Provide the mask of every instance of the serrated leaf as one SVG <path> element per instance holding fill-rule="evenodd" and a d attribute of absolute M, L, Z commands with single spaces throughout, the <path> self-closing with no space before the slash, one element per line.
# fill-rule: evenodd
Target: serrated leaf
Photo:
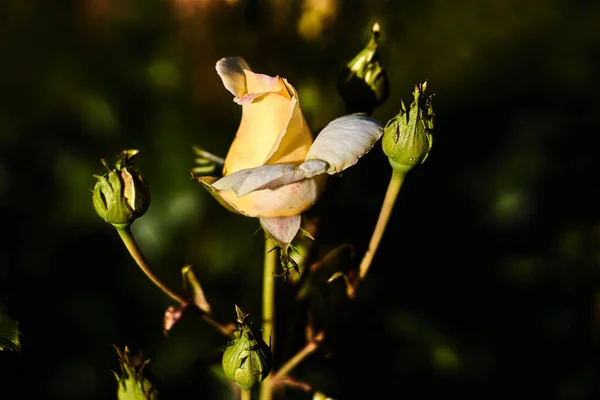
<path fill-rule="evenodd" d="M 19 351 L 21 350 L 20 335 L 21 334 L 18 327 L 18 322 L 9 317 L 4 307 L 0 305 L 0 350 L 6 350 Z"/>

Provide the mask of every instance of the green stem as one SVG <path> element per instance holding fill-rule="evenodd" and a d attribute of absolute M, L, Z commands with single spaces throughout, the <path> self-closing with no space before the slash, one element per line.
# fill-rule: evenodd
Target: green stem
<path fill-rule="evenodd" d="M 251 400 L 252 398 L 252 391 L 251 389 L 245 390 L 247 389 L 241 389 L 241 393 L 240 400 Z"/>
<path fill-rule="evenodd" d="M 373 232 L 368 248 L 361 262 L 359 269 L 359 277 L 354 284 L 354 288 L 364 279 L 369 269 L 375 254 L 378 248 L 392 211 L 398 194 L 405 178 L 405 173 L 403 172 L 394 171 L 391 177 L 374 231 Z"/>
<path fill-rule="evenodd" d="M 193 302 L 189 302 L 186 298 L 175 292 L 165 285 L 156 275 L 149 266 L 131 231 L 130 227 L 128 226 L 124 228 L 117 228 L 118 233 L 130 254 L 147 277 L 163 292 L 173 300 L 183 307 L 191 305 L 200 311 L 204 320 L 213 326 L 223 334 L 228 337 L 231 337 L 234 329 L 230 326 L 223 325 L 216 321 L 202 310 Z"/>
<path fill-rule="evenodd" d="M 269 343 L 272 353 L 274 349 L 275 337 L 274 331 L 275 276 L 278 260 L 278 251 L 274 250 L 276 243 L 266 235 L 265 246 L 265 253 L 263 277 L 263 287 L 262 324 L 263 334 L 265 342 Z M 260 400 L 272 400 L 272 373 L 261 383 Z"/>
<path fill-rule="evenodd" d="M 189 302 L 185 298 L 171 290 L 163 283 L 160 280 L 154 273 L 149 266 L 134 237 L 129 226 L 125 228 L 116 228 L 121 238 L 132 257 L 147 277 L 163 292 L 172 299 L 181 305 L 185 305 Z"/>

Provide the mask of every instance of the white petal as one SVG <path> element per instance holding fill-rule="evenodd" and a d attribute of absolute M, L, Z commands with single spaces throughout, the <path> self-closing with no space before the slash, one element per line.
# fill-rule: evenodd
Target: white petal
<path fill-rule="evenodd" d="M 244 181 L 252 172 L 252 169 L 244 169 L 232 174 L 226 176 L 219 179 L 212 184 L 212 187 L 218 190 L 224 191 L 227 190 L 234 190 L 237 194 L 237 192 Z"/>
<path fill-rule="evenodd" d="M 242 196 L 256 190 L 263 189 L 272 188 L 299 181 L 305 178 L 301 170 L 300 172 L 295 164 L 271 164 L 269 165 L 264 165 L 253 169 L 251 174 L 247 177 L 236 193 L 238 196 Z"/>
<path fill-rule="evenodd" d="M 216 65 L 217 74 L 221 77 L 224 86 L 229 91 L 237 98 L 240 98 L 247 94 L 246 79 L 244 69 L 251 71 L 249 66 L 242 57 L 227 57 L 219 60 Z"/>
<path fill-rule="evenodd" d="M 338 173 L 355 164 L 359 158 L 366 154 L 383 134 L 383 126 L 380 121 L 362 114 L 353 114 L 338 118 L 330 122 L 319 134 L 312 145 L 307 155 L 306 160 L 322 160 L 329 165 L 327 172 L 329 175 Z"/>
<path fill-rule="evenodd" d="M 313 177 L 327 172 L 328 166 L 324 161 L 318 160 L 312 160 L 304 163 L 299 166 L 292 164 L 269 164 L 254 168 L 241 170 L 220 179 L 212 185 L 218 190 L 233 190 L 239 198 L 240 197 L 252 192 L 259 190 L 273 188 L 289 184 Z"/>

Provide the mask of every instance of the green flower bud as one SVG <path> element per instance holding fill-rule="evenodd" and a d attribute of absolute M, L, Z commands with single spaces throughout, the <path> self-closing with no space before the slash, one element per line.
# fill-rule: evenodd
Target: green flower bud
<path fill-rule="evenodd" d="M 256 386 L 266 378 L 271 369 L 272 357 L 270 348 L 264 341 L 259 332 L 257 332 L 245 323 L 246 316 L 236 305 L 236 310 L 238 314 L 238 330 L 234 332 L 234 340 L 230 342 L 224 353 L 222 360 L 222 366 L 227 377 L 232 380 L 239 386 L 244 389 L 250 389 Z"/>
<path fill-rule="evenodd" d="M 380 33 L 380 28 L 379 23 L 375 23 L 372 29 L 371 39 L 362 51 L 344 67 L 338 78 L 337 86 L 338 92 L 344 101 L 347 113 L 363 112 L 367 114 L 371 114 L 376 106 L 380 105 L 387 99 L 389 91 L 389 81 L 384 67 L 379 57 L 378 44 Z"/>
<path fill-rule="evenodd" d="M 93 191 L 93 203 L 96 211 L 100 217 L 117 228 L 123 228 L 128 226 L 136 219 L 144 215 L 150 205 L 150 194 L 148 185 L 135 167 L 134 158 L 139 150 L 123 150 L 120 155 L 118 160 L 114 166 L 109 166 L 105 160 L 101 160 L 108 172 L 101 176 L 94 175 L 98 180 Z"/>
<path fill-rule="evenodd" d="M 417 165 L 423 163 L 426 159 L 432 146 L 434 122 L 434 115 L 431 101 L 433 96 L 424 96 L 427 85 L 427 82 L 416 86 L 414 92 L 414 100 L 408 111 L 402 101 L 400 113 L 390 120 L 385 126 L 382 141 L 383 152 L 387 155 L 394 170 L 405 173 Z"/>
<path fill-rule="evenodd" d="M 157 390 L 153 386 L 143 375 L 143 370 L 150 360 L 142 361 L 141 357 L 130 357 L 129 348 L 125 347 L 123 352 L 118 348 L 116 348 L 119 358 L 121 370 L 121 375 L 114 373 L 118 383 L 117 396 L 118 400 L 154 400 L 158 398 Z"/>

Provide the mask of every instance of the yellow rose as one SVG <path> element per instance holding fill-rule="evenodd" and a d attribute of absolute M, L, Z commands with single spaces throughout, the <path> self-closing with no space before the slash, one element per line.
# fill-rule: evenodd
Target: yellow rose
<path fill-rule="evenodd" d="M 315 204 L 323 192 L 328 175 L 336 174 L 353 165 L 367 152 L 382 135 L 382 123 L 363 114 L 352 114 L 335 119 L 324 128 L 315 140 L 303 116 L 295 88 L 283 78 L 254 73 L 241 57 L 228 57 L 218 61 L 216 69 L 225 87 L 235 96 L 234 101 L 242 107 L 242 119 L 234 140 L 224 161 L 223 177 L 193 176 L 222 204 L 230 210 L 246 216 L 261 218 L 262 227 L 270 226 L 271 231 L 279 229 L 284 220 L 287 230 L 286 237 L 296 233 L 299 224 L 300 214 Z"/>
<path fill-rule="evenodd" d="M 242 118 L 239 128 L 225 160 L 223 171 L 223 177 L 239 171 L 264 165 L 285 163 L 299 165 L 304 161 L 313 141 L 313 137 L 301 111 L 296 90 L 285 79 L 254 73 L 242 58 L 234 57 L 220 60 L 216 68 L 225 86 L 235 97 L 235 102 L 242 105 Z M 250 217 L 280 217 L 298 215 L 313 205 L 322 194 L 327 178 L 325 173 L 313 178 L 272 189 L 257 190 L 239 198 L 233 190 L 211 191 L 220 198 L 221 203 L 231 210 Z M 201 177 L 200 182 L 209 185 L 217 179 L 209 177 Z"/>

